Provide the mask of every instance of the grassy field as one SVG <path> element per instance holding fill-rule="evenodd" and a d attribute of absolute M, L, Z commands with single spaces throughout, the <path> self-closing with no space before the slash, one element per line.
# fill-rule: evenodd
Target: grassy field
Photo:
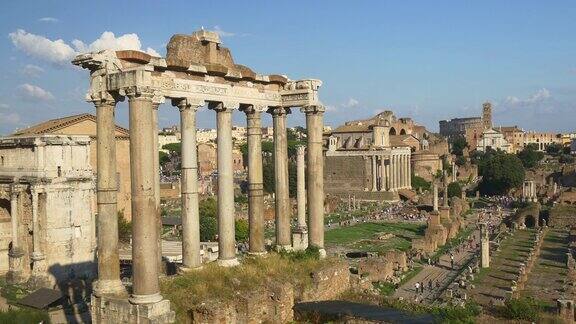
<path fill-rule="evenodd" d="M 401 223 L 362 223 L 357 225 L 329 230 L 325 234 L 325 241 L 328 246 L 343 246 L 347 248 L 371 252 L 384 252 L 391 249 L 396 249 L 404 251 L 411 247 L 411 241 L 415 238 L 423 236 L 425 227 L 425 224 Z M 377 240 L 377 234 L 392 233 L 395 237 L 385 240 Z"/>

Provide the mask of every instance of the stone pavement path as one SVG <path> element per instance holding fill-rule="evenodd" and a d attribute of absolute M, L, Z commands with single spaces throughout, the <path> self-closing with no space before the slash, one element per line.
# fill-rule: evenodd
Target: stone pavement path
<path fill-rule="evenodd" d="M 567 278 L 567 269 L 566 265 L 567 259 L 566 254 L 568 251 L 568 234 L 566 231 L 550 229 L 544 238 L 541 248 L 541 252 L 537 261 L 529 275 L 525 288 L 520 294 L 526 296 L 531 296 L 539 300 L 545 301 L 547 305 L 554 307 L 557 299 L 562 297 L 562 292 L 564 283 Z"/>
<path fill-rule="evenodd" d="M 490 267 L 485 269 L 481 269 L 474 283 L 475 287 L 471 292 L 471 297 L 477 302 L 482 305 L 492 305 L 494 301 L 505 299 L 512 285 L 512 281 L 516 279 L 519 272 L 520 265 L 526 260 L 529 253 L 529 249 L 533 246 L 535 237 L 535 230 L 517 230 L 514 234 L 503 240 L 500 247 L 500 251 L 494 253 L 490 261 Z"/>
<path fill-rule="evenodd" d="M 472 249 L 466 249 L 454 255 L 455 264 L 454 269 L 451 269 L 450 255 L 446 254 L 442 256 L 436 265 L 425 265 L 421 271 L 414 277 L 409 280 L 395 291 L 393 297 L 398 298 L 402 298 L 406 300 L 430 303 L 434 302 L 438 297 L 442 290 L 450 284 L 461 270 L 478 250 Z M 424 283 L 425 288 L 424 293 L 416 292 L 415 285 L 416 282 Z M 433 289 L 428 289 L 430 280 L 433 284 Z M 435 288 L 437 283 L 439 283 L 439 288 Z"/>

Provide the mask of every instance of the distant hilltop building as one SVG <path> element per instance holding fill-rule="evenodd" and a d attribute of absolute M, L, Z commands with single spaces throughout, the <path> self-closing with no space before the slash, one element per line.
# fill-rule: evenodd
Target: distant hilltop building
<path fill-rule="evenodd" d="M 423 127 L 415 124 L 410 118 L 396 118 L 392 111 L 384 111 L 369 119 L 363 120 L 350 121 L 326 134 L 328 143 L 325 158 L 325 193 L 345 198 L 352 196 L 360 200 L 398 200 L 399 196 L 406 195 L 411 188 L 411 171 L 413 167 L 416 175 L 418 170 L 426 169 L 422 165 L 432 165 L 435 172 L 443 167 L 438 156 L 447 152 L 447 143 L 439 139 Z M 433 150 L 439 150 L 438 154 Z"/>
<path fill-rule="evenodd" d="M 439 130 L 441 135 L 449 139 L 461 136 L 465 138 L 471 150 L 476 149 L 477 142 L 481 137 L 484 130 L 492 128 L 492 107 L 491 103 L 487 102 L 483 104 L 482 117 L 476 117 L 456 118 L 448 120 L 443 120 L 439 121 Z"/>

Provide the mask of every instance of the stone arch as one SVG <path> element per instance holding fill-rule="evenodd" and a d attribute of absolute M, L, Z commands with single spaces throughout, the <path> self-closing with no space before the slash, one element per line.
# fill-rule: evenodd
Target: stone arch
<path fill-rule="evenodd" d="M 389 133 L 389 135 L 396 135 L 396 131 L 394 127 L 391 127 Z"/>
<path fill-rule="evenodd" d="M 406 135 L 406 130 L 405 129 L 401 129 L 400 131 L 400 135 Z"/>
<path fill-rule="evenodd" d="M 538 223 L 537 224 L 537 219 L 534 215 L 530 214 L 529 214 L 524 217 L 524 224 L 526 228 L 533 228 L 537 227 Z"/>
<path fill-rule="evenodd" d="M 11 207 L 10 200 L 6 199 L 0 198 L 0 219 L 5 218 L 3 219 L 7 219 L 11 218 Z"/>

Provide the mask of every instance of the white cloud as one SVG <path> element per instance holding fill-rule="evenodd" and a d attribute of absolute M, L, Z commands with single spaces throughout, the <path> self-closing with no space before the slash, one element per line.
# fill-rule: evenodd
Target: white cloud
<path fill-rule="evenodd" d="M 16 30 L 18 31 L 8 34 L 15 47 L 33 57 L 61 65 L 68 63 L 77 54 L 75 50 L 61 39 L 53 41 L 42 36 L 29 33 L 21 29 Z"/>
<path fill-rule="evenodd" d="M 66 43 L 61 39 L 55 40 L 51 40 L 43 36 L 37 35 L 19 29 L 8 35 L 16 48 L 33 57 L 59 65 L 63 65 L 68 64 L 78 54 L 84 52 L 100 51 L 105 49 L 118 50 L 142 50 L 142 45 L 137 34 L 126 34 L 116 37 L 114 33 L 109 31 L 103 32 L 99 38 L 88 44 L 80 40 L 76 39 L 71 41 L 71 45 Z M 153 49 L 149 47 L 145 51 L 149 54 L 155 56 L 161 56 Z"/>
<path fill-rule="evenodd" d="M 222 30 L 220 26 L 217 25 L 213 28 L 215 32 L 219 34 L 220 37 L 232 37 L 236 35 L 236 33 L 229 32 Z"/>
<path fill-rule="evenodd" d="M 59 22 L 59 19 L 52 17 L 43 17 L 39 19 L 38 20 L 38 21 L 43 22 L 55 23 Z"/>
<path fill-rule="evenodd" d="M 19 86 L 18 91 L 19 96 L 24 100 L 32 102 L 50 101 L 56 98 L 52 94 L 52 93 L 38 86 L 32 85 L 27 83 Z"/>
<path fill-rule="evenodd" d="M 26 76 L 35 78 L 40 76 L 44 71 L 44 69 L 38 66 L 31 64 L 27 64 L 20 72 Z"/>
<path fill-rule="evenodd" d="M 540 104 L 546 101 L 551 98 L 551 94 L 549 90 L 545 88 L 541 88 L 535 93 L 531 95 L 525 99 L 521 99 L 515 96 L 509 96 L 505 98 L 502 104 L 503 108 L 524 108 L 529 107 Z"/>
<path fill-rule="evenodd" d="M 345 108 L 349 108 L 356 107 L 359 105 L 359 101 L 353 98 L 349 98 L 347 102 L 342 104 L 341 106 Z"/>

